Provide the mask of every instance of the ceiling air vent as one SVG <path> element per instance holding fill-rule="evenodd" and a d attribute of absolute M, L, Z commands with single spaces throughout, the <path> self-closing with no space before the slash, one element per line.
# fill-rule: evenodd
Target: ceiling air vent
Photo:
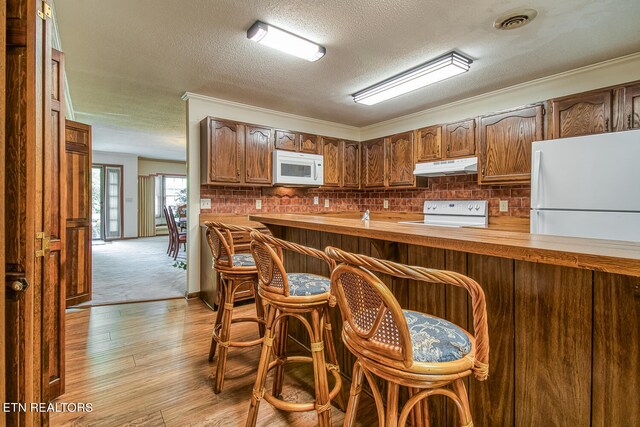
<path fill-rule="evenodd" d="M 510 30 L 514 29 L 519 28 L 527 24 L 534 19 L 537 15 L 537 11 L 533 9 L 521 9 L 519 10 L 511 11 L 497 18 L 494 23 L 494 27 L 498 29 L 505 30 Z"/>

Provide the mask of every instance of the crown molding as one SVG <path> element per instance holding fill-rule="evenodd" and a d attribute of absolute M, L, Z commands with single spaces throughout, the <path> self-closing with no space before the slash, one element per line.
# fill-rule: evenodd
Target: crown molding
<path fill-rule="evenodd" d="M 328 126 L 350 132 L 354 132 L 359 134 L 360 129 L 359 127 L 323 120 L 270 109 L 264 108 L 227 100 L 190 92 L 186 91 L 181 97 L 182 101 L 194 100 L 198 100 L 217 105 L 243 110 L 249 112 L 255 112 L 308 123 L 323 126 Z"/>

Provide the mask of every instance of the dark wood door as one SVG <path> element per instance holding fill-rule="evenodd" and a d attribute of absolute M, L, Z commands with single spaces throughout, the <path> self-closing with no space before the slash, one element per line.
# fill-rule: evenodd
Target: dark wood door
<path fill-rule="evenodd" d="M 304 133 L 298 134 L 299 143 L 299 150 L 304 153 L 317 154 L 320 152 L 320 141 L 319 143 L 320 138 L 316 135 Z"/>
<path fill-rule="evenodd" d="M 292 151 L 299 151 L 298 139 L 295 133 L 290 131 L 282 130 L 275 130 L 275 147 L 276 149 Z"/>
<path fill-rule="evenodd" d="M 324 172 L 324 187 L 340 187 L 342 182 L 342 154 L 341 152 L 342 142 L 334 138 L 322 137 L 323 150 Z"/>
<path fill-rule="evenodd" d="M 609 132 L 612 130 L 611 120 L 612 104 L 612 94 L 611 90 L 603 90 L 605 91 L 592 92 L 552 100 L 553 120 L 552 128 L 553 132 L 553 138 L 561 138 Z"/>
<path fill-rule="evenodd" d="M 388 138 L 388 165 L 389 171 L 388 186 L 409 186 L 413 185 L 415 180 L 413 175 L 414 165 L 413 154 L 414 156 L 413 137 L 413 132 L 407 132 L 394 135 Z"/>
<path fill-rule="evenodd" d="M 343 157 L 342 166 L 343 187 L 348 188 L 360 188 L 360 143 L 353 141 L 344 141 Z"/>
<path fill-rule="evenodd" d="M 444 131 L 444 139 L 446 150 L 446 158 L 454 158 L 471 156 L 475 154 L 475 121 L 472 119 L 446 125 Z"/>
<path fill-rule="evenodd" d="M 385 139 L 381 138 L 375 140 L 365 141 L 361 145 L 362 164 L 361 162 L 362 174 L 362 178 L 361 182 L 363 187 L 384 187 L 387 181 L 386 176 L 387 171 L 386 160 L 386 148 Z"/>
<path fill-rule="evenodd" d="M 44 216 L 43 220 L 44 234 L 36 236 L 44 248 L 48 245 L 50 250 L 44 252 L 42 300 L 43 308 L 42 324 L 43 332 L 50 338 L 49 345 L 43 349 L 43 372 L 47 372 L 44 379 L 49 388 L 49 398 L 52 399 L 64 393 L 64 355 L 65 283 L 66 270 L 65 261 L 67 256 L 65 244 L 66 230 L 66 162 L 64 144 L 65 120 L 64 95 L 64 54 L 53 49 L 50 72 L 51 77 L 50 122 L 51 128 L 50 143 L 43 144 L 44 158 Z"/>
<path fill-rule="evenodd" d="M 530 180 L 531 160 L 531 145 L 533 141 L 543 140 L 543 105 L 531 107 L 480 118 L 478 127 L 480 168 L 479 183 L 485 183 L 511 181 L 526 181 Z"/>
<path fill-rule="evenodd" d="M 65 143 L 67 172 L 67 203 L 66 230 L 66 248 L 67 252 L 66 269 L 66 306 L 69 307 L 92 299 L 92 258 L 91 245 L 92 237 L 91 220 L 92 208 L 91 204 L 92 188 L 91 174 L 92 170 L 91 126 L 73 121 L 66 121 Z"/>
<path fill-rule="evenodd" d="M 240 170 L 241 168 L 241 157 L 243 137 L 242 125 L 230 122 L 215 120 L 210 123 L 211 128 L 210 131 L 211 138 L 210 147 L 210 181 L 216 183 L 241 183 L 241 178 Z"/>
<path fill-rule="evenodd" d="M 244 167 L 244 173 L 243 182 L 247 184 L 270 185 L 272 181 L 272 158 L 271 135 L 271 129 L 268 128 L 246 125 L 245 138 Z"/>
<path fill-rule="evenodd" d="M 4 0 L 0 5 L 0 28 L 5 29 L 0 32 L 0 218 L 5 219 L 5 181 L 4 177 L 6 168 L 5 159 L 5 124 L 6 106 L 5 102 L 6 86 L 5 82 L 7 74 L 6 69 L 6 3 Z M 7 379 L 6 372 L 5 349 L 6 346 L 5 335 L 5 284 L 0 284 L 0 291 L 0 330 L 0 378 Z M 5 278 L 5 225 L 0 223 L 0 278 Z M 6 402 L 6 388 L 3 383 L 0 387 L 0 402 Z M 6 415 L 4 411 L 0 411 L 0 426 L 6 426 Z"/>
<path fill-rule="evenodd" d="M 438 160 L 442 157 L 442 127 L 438 125 L 439 126 L 432 126 L 416 130 L 415 138 L 416 154 L 416 163 L 433 161 Z"/>
<path fill-rule="evenodd" d="M 5 291 L 5 335 L 2 340 L 6 363 L 5 391 L 4 401 L 29 405 L 33 402 L 47 402 L 51 399 L 50 380 L 50 348 L 57 345 L 57 337 L 48 335 L 53 315 L 46 302 L 56 289 L 59 271 L 55 268 L 53 259 L 64 256 L 63 247 L 49 245 L 56 207 L 46 205 L 59 198 L 45 192 L 52 187 L 46 180 L 56 178 L 56 171 L 50 169 L 56 148 L 52 146 L 52 56 L 50 41 L 51 20 L 46 13 L 49 7 L 46 2 L 29 0 L 8 0 L 6 4 L 6 77 L 5 106 L 6 110 L 4 164 L 0 165 L 5 174 L 3 191 L 5 219 L 2 224 L 5 236 L 4 259 L 5 281 L 10 290 Z M 48 413 L 13 411 L 6 414 L 6 424 L 11 426 L 48 425 Z M 43 11 L 43 18 L 38 17 L 38 11 Z"/>
<path fill-rule="evenodd" d="M 625 87 L 625 107 L 624 130 L 640 128 L 640 83 Z"/>

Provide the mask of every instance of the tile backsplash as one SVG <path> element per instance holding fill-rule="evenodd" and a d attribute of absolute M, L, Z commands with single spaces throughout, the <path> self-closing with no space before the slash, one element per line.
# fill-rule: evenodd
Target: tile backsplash
<path fill-rule="evenodd" d="M 311 189 L 226 187 L 201 186 L 201 198 L 211 199 L 211 209 L 202 209 L 201 213 L 224 213 L 245 214 L 258 212 L 271 213 L 324 212 L 349 211 L 363 211 L 367 209 L 374 211 L 409 212 L 422 212 L 424 200 L 450 199 L 454 200 L 485 199 L 489 201 L 490 216 L 498 216 L 529 217 L 530 201 L 530 188 L 529 184 L 482 186 L 477 185 L 477 175 L 459 175 L 429 178 L 428 187 L 405 190 L 347 190 L 343 189 L 335 190 Z M 508 200 L 508 212 L 499 212 L 499 200 Z M 256 199 L 261 199 L 261 209 L 256 209 Z M 388 200 L 389 209 L 384 209 L 384 199 Z M 318 204 L 314 206 L 314 196 L 319 198 Z M 324 207 L 325 199 L 329 199 L 329 207 Z"/>

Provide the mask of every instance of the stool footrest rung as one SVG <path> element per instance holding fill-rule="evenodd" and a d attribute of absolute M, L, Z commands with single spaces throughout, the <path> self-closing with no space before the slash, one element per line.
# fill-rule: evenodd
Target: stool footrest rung
<path fill-rule="evenodd" d="M 316 411 L 316 401 L 310 402 L 298 403 L 285 401 L 274 396 L 267 390 L 264 394 L 263 398 L 272 405 L 278 409 L 291 412 L 299 412 Z M 327 364 L 326 369 L 335 377 L 335 383 L 333 388 L 329 393 L 329 400 L 333 401 L 340 392 L 342 385 L 342 379 L 340 375 L 339 370 L 335 365 Z M 313 363 L 313 358 L 308 356 L 287 356 L 283 363 L 277 359 L 269 363 L 267 370 L 268 372 L 277 366 L 285 364 L 289 362 L 294 363 Z"/>

